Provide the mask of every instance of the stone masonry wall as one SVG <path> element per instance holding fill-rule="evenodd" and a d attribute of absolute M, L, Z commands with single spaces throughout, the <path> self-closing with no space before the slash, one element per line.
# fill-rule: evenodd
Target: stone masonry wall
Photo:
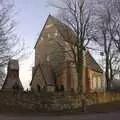
<path fill-rule="evenodd" d="M 18 109 L 30 110 L 35 111 L 54 111 L 71 110 L 71 109 L 80 108 L 81 106 L 81 96 L 79 94 L 71 93 L 44 93 L 38 94 L 26 93 L 16 94 L 5 92 L 0 92 L 0 107 L 1 105 L 6 107 L 7 106 L 13 108 L 11 107 Z M 90 94 L 86 94 L 86 104 L 89 105 L 105 103 L 109 102 L 118 101 L 120 100 L 120 93 L 92 93 Z"/>

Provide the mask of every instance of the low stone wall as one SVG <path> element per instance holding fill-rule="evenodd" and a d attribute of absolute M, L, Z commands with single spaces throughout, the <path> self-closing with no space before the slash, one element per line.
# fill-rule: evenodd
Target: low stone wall
<path fill-rule="evenodd" d="M 37 94 L 29 93 L 22 93 L 16 94 L 5 92 L 0 92 L 0 106 L 7 106 L 12 108 L 28 110 L 37 111 L 56 111 L 69 110 L 81 107 L 82 103 L 81 95 L 73 93 L 41 93 Z M 86 98 L 85 96 L 86 104 L 89 105 L 98 104 L 111 102 L 115 101 L 119 101 L 120 99 L 120 93 L 93 93 L 89 94 L 85 94 Z"/>

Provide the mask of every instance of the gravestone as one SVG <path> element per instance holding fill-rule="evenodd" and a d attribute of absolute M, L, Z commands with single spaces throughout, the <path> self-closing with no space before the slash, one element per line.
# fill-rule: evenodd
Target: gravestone
<path fill-rule="evenodd" d="M 3 85 L 2 88 L 3 91 L 23 91 L 23 87 L 20 80 L 19 75 L 19 65 L 18 60 L 11 60 L 8 62 L 8 66 L 7 75 Z"/>

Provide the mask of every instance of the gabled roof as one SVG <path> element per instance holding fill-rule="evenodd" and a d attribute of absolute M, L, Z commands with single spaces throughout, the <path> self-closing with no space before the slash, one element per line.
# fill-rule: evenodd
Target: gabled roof
<path fill-rule="evenodd" d="M 74 44 L 75 43 L 74 38 L 75 40 L 75 33 L 69 26 L 62 22 L 58 19 L 53 16 L 50 16 L 50 17 L 53 22 L 53 23 L 57 29 L 61 36 L 62 37 L 64 38 L 64 41 Z"/>
<path fill-rule="evenodd" d="M 88 50 L 86 53 L 86 63 L 87 65 L 86 66 L 96 71 L 97 72 L 103 73 L 103 70 L 93 57 Z"/>
<path fill-rule="evenodd" d="M 33 75 L 32 80 L 30 84 L 31 85 L 38 70 L 40 71 L 40 74 L 46 85 L 54 85 L 55 84 L 55 80 L 54 82 L 55 78 L 51 64 L 48 62 L 47 62 L 43 64 L 40 64 L 36 67 L 34 72 Z"/>

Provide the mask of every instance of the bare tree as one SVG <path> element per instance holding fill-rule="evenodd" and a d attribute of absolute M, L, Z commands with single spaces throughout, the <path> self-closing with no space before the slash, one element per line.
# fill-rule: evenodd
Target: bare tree
<path fill-rule="evenodd" d="M 120 58 L 119 51 L 114 50 L 111 54 L 109 62 L 111 63 L 109 63 L 110 67 L 110 78 L 112 81 L 120 78 L 116 78 L 116 76 L 118 76 L 120 72 Z"/>
<path fill-rule="evenodd" d="M 111 82 L 113 79 L 114 73 L 115 75 L 114 71 L 116 71 L 115 68 L 116 65 L 118 65 L 119 59 L 119 57 L 117 56 L 116 58 L 116 54 L 118 55 L 117 51 L 117 48 L 119 48 L 119 43 L 116 43 L 120 41 L 116 39 L 119 37 L 117 36 L 119 28 L 119 21 L 118 16 L 116 16 L 111 10 L 111 8 L 108 4 L 107 7 L 105 3 L 103 3 L 101 8 L 103 8 L 99 11 L 95 10 L 97 11 L 95 15 L 96 17 L 95 21 L 97 21 L 98 22 L 94 22 L 93 36 L 92 38 L 99 43 L 99 44 L 103 51 L 105 55 L 105 76 L 107 84 L 107 89 L 108 91 L 111 87 Z M 116 69 L 118 69 L 117 67 Z"/>
<path fill-rule="evenodd" d="M 2 70 L 8 62 L 10 58 L 14 57 L 23 51 L 24 45 L 23 47 L 23 42 L 20 41 L 15 33 L 15 26 L 16 24 L 14 20 L 13 9 L 13 4 L 8 3 L 10 2 L 6 2 L 3 0 L 1 1 L 0 2 L 0 68 L 2 72 L 1 71 L 1 75 L 3 75 L 4 70 Z"/>
<path fill-rule="evenodd" d="M 88 38 L 89 28 L 90 13 L 88 9 L 87 10 L 86 12 L 85 7 L 86 5 L 85 0 L 62 0 L 61 6 L 55 5 L 53 6 L 59 9 L 59 13 L 60 19 L 66 24 L 64 24 L 60 27 L 58 27 L 59 32 L 61 35 L 63 39 L 62 40 L 64 41 L 58 41 L 58 43 L 61 47 L 68 48 L 63 52 L 71 59 L 70 61 L 75 65 L 76 73 L 77 71 L 78 88 L 78 92 L 83 92 L 83 87 L 82 83 L 83 79 L 83 54 L 85 53 L 83 53 L 86 48 L 86 47 L 88 44 L 90 39 Z"/>
<path fill-rule="evenodd" d="M 118 0 L 105 0 L 107 1 L 102 0 L 98 0 L 98 5 L 99 3 L 102 7 L 106 7 L 108 9 L 109 7 L 109 11 L 111 18 L 114 20 L 112 20 L 114 23 L 113 22 L 114 26 L 114 31 L 113 36 L 114 42 L 119 51 L 120 51 L 120 1 Z"/>

